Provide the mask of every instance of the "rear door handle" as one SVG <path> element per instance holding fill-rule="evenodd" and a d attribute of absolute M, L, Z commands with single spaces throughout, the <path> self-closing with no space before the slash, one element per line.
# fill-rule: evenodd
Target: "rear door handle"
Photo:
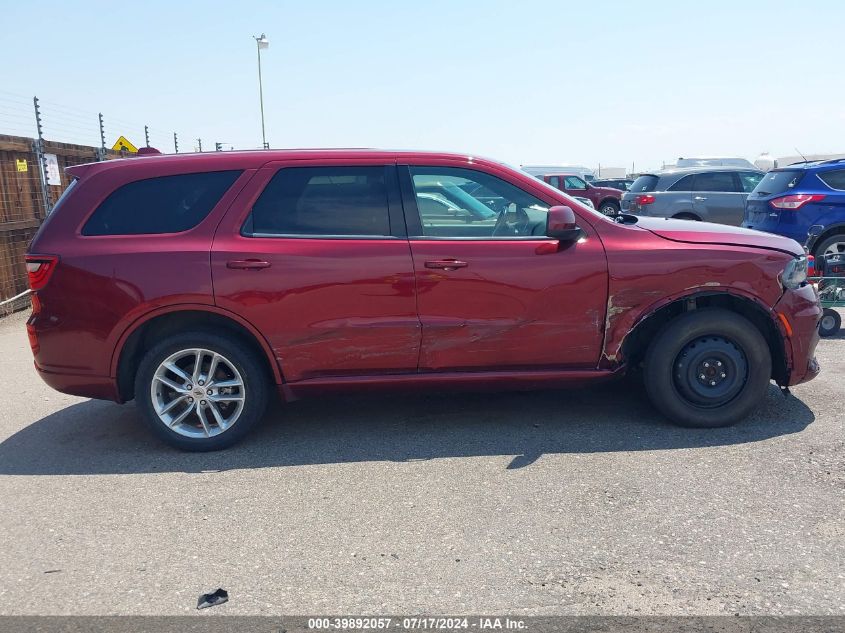
<path fill-rule="evenodd" d="M 268 268 L 271 266 L 270 262 L 256 259 L 247 259 L 245 260 L 230 260 L 226 262 L 227 268 L 233 269 L 254 270 L 258 270 Z"/>
<path fill-rule="evenodd" d="M 454 259 L 446 259 L 444 260 L 434 260 L 426 261 L 424 265 L 429 269 L 441 269 L 447 271 L 455 270 L 459 268 L 465 268 L 469 265 L 467 262 Z"/>

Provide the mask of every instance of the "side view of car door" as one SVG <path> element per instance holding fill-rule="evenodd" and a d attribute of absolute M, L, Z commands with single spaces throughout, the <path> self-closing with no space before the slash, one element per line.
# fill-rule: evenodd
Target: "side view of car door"
<path fill-rule="evenodd" d="M 564 244 L 545 236 L 547 209 L 557 202 L 523 183 L 515 184 L 494 167 L 444 161 L 399 165 L 399 176 L 417 284 L 417 301 L 422 333 L 419 367 L 420 372 L 494 370 L 596 368 L 600 356 L 607 299 L 607 262 L 602 244 L 590 224 L 584 222 L 582 239 Z M 424 198 L 441 191 L 444 197 L 455 191 L 484 191 L 488 204 L 491 191 L 500 199 L 491 206 L 469 196 L 451 195 L 450 199 L 463 210 L 459 216 L 433 213 Z"/>
<path fill-rule="evenodd" d="M 320 377 L 416 372 L 419 354 L 420 328 L 416 304 L 414 271 L 408 244 L 394 164 L 379 160 L 358 160 L 335 164 L 318 161 L 299 160 L 268 165 L 260 170 L 235 201 L 216 232 L 211 257 L 216 305 L 246 319 L 265 336 L 288 383 Z"/>
<path fill-rule="evenodd" d="M 693 209 L 697 216 L 706 221 L 738 226 L 742 223 L 745 203 L 748 194 L 743 188 L 737 173 L 733 171 L 714 171 L 695 174 L 693 185 Z"/>

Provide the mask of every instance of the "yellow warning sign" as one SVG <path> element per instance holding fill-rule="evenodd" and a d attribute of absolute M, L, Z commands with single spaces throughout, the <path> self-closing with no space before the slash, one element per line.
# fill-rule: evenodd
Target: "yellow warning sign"
<path fill-rule="evenodd" d="M 138 153 L 138 148 L 133 144 L 124 136 L 121 135 L 112 147 L 112 150 L 117 151 L 125 150 L 131 153 Z"/>
<path fill-rule="evenodd" d="M 28 170 L 28 164 L 26 159 L 16 159 L 16 167 L 18 172 L 27 172 Z"/>

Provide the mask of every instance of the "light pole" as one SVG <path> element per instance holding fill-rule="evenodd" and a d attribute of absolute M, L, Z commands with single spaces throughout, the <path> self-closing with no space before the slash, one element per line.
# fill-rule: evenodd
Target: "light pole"
<path fill-rule="evenodd" d="M 263 95 L 263 90 L 261 70 L 261 50 L 269 48 L 269 41 L 263 32 L 260 37 L 253 36 L 257 44 L 258 64 L 259 91 L 260 101 L 261 120 L 262 132 L 262 145 L 265 150 L 269 148 L 266 138 L 264 116 Z"/>

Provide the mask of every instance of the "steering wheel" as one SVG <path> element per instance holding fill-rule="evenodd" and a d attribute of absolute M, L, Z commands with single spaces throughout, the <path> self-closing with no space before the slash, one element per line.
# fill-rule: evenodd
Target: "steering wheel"
<path fill-rule="evenodd" d="M 531 221 L 526 211 L 522 208 L 517 207 L 515 211 L 517 218 L 516 222 L 512 224 L 507 221 L 507 216 L 510 212 L 509 207 L 504 207 L 499 213 L 492 234 L 494 236 L 511 236 L 523 234 Z"/>

